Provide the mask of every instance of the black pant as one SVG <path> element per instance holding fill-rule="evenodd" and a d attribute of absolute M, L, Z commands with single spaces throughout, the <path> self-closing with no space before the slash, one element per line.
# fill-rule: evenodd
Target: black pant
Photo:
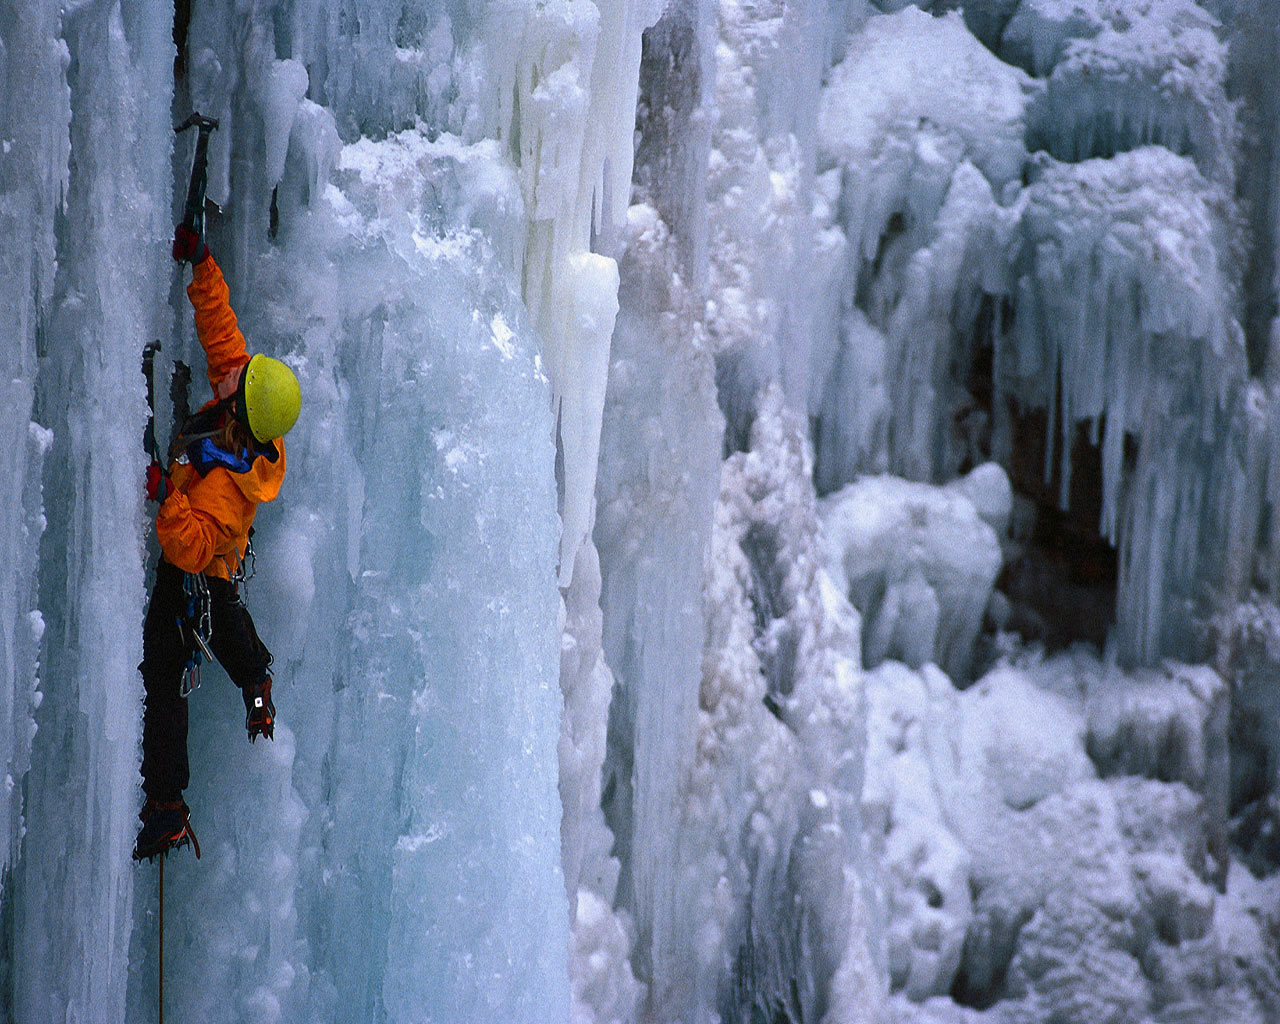
<path fill-rule="evenodd" d="M 161 558 L 144 626 L 142 673 L 146 695 L 144 717 L 142 774 L 144 792 L 159 801 L 177 801 L 190 781 L 187 750 L 188 710 L 180 691 L 184 670 L 194 648 L 191 628 L 186 621 L 190 601 L 184 590 L 185 573 Z M 272 660 L 269 651 L 259 638 L 247 608 L 240 602 L 236 587 L 228 581 L 212 577 L 207 580 L 210 597 L 211 629 L 208 645 L 233 682 L 242 689 L 262 681 Z"/>

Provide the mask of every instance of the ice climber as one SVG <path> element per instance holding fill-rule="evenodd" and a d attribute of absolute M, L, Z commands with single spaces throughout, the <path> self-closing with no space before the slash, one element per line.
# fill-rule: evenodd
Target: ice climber
<path fill-rule="evenodd" d="M 275 711 L 272 700 L 271 657 L 242 601 L 239 584 L 257 506 L 278 496 L 287 465 L 282 437 L 293 427 L 300 410 L 300 389 L 295 375 L 284 363 L 260 354 L 248 356 L 222 273 L 196 230 L 184 225 L 175 230 L 173 259 L 194 266 L 188 291 L 214 397 L 181 428 L 167 471 L 155 460 L 148 469 L 147 495 L 160 503 L 155 524 L 161 555 L 144 627 L 142 673 L 145 691 L 142 776 L 146 799 L 140 815 L 143 823 L 132 856 L 147 859 L 194 840 L 183 792 L 189 781 L 185 676 L 210 651 L 243 693 L 248 738 L 273 737 Z"/>

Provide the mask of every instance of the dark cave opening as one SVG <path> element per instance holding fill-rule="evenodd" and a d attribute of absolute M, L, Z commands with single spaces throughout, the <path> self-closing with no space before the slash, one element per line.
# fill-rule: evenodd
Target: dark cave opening
<path fill-rule="evenodd" d="M 1081 640 L 1102 649 L 1115 618 L 1118 559 L 1116 548 L 1099 532 L 1102 518 L 1102 458 L 1091 423 L 1078 423 L 1072 433 L 1071 472 L 1064 508 L 1062 502 L 1062 459 L 1050 450 L 1049 419 L 1045 410 L 1013 408 L 1009 409 L 1013 441 L 1007 469 L 1015 496 L 1013 554 L 997 581 L 997 587 L 1010 601 L 1010 618 L 1006 628 L 1055 651 Z M 1130 464 L 1135 453 L 1130 449 L 1126 454 Z M 1046 475 L 1046 462 L 1053 468 Z"/>

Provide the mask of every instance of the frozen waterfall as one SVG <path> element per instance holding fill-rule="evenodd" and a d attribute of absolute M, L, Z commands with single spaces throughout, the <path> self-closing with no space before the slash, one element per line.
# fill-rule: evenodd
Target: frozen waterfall
<path fill-rule="evenodd" d="M 161 1016 L 233 1024 L 1078 1024 L 1280 1020 L 1280 356 L 1279 4 L 1274 0 L 337 0 L 14 0 L 0 3 L 0 367 L 0 1021 L 136 1024 Z M 219 120 L 210 147 L 208 233 L 250 347 L 288 362 L 304 388 L 282 497 L 259 509 L 248 604 L 274 656 L 275 742 L 245 744 L 239 696 L 215 665 L 190 699 L 191 809 L 204 856 L 171 855 L 164 887 L 164 1007 L 159 1006 L 159 866 L 129 859 L 140 805 L 141 631 L 157 552 L 144 488 L 142 347 L 158 339 L 156 427 L 169 439 L 168 372 L 203 360 L 169 242 L 191 168 L 191 138 L 172 131 L 193 109 Z"/>

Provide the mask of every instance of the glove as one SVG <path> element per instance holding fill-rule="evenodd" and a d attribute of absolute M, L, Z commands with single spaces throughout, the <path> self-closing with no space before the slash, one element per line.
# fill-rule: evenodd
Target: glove
<path fill-rule="evenodd" d="M 174 489 L 170 478 L 163 470 L 159 462 L 153 461 L 148 465 L 146 479 L 146 494 L 148 499 L 162 503 Z"/>
<path fill-rule="evenodd" d="M 176 226 L 172 247 L 172 258 L 179 263 L 189 263 L 193 265 L 200 263 L 209 255 L 208 249 L 198 234 L 189 226 L 184 224 Z"/>

